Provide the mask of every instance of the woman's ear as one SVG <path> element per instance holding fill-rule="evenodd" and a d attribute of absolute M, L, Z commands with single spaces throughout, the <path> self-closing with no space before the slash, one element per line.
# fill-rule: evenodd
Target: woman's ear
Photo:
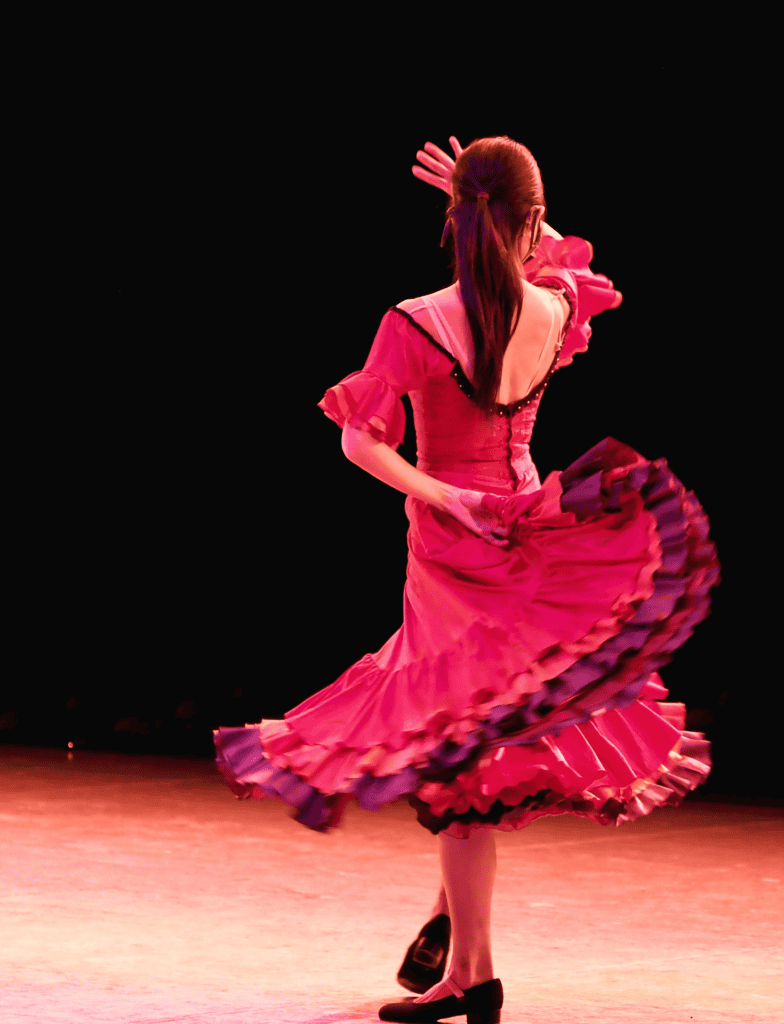
<path fill-rule="evenodd" d="M 545 208 L 543 205 L 538 205 L 531 208 L 532 221 L 531 225 L 532 229 L 531 235 L 533 244 L 538 246 L 541 241 L 543 232 Z"/>

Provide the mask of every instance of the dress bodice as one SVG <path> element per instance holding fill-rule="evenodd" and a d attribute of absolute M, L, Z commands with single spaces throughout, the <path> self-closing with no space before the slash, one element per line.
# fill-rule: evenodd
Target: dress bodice
<path fill-rule="evenodd" d="M 573 354 L 587 350 L 591 315 L 620 305 L 622 297 L 606 276 L 594 274 L 587 266 L 593 254 L 591 244 L 574 236 L 561 239 L 546 237 L 524 269 L 528 303 L 504 355 L 502 391 L 532 375 L 534 385 L 514 403 L 496 406 L 492 414 L 481 410 L 472 399 L 473 344 L 457 286 L 391 306 L 382 320 L 363 370 L 350 374 L 326 392 L 318 406 L 341 427 L 348 425 L 365 431 L 396 449 L 405 437 L 405 411 L 400 395 L 410 395 L 417 437 L 417 467 L 426 473 L 460 486 L 499 493 L 527 493 L 541 486 L 528 449 L 540 400 L 554 371 L 572 362 Z M 564 321 L 563 299 L 570 312 Z M 531 337 L 538 362 L 531 355 Z"/>
<path fill-rule="evenodd" d="M 552 361 L 545 378 L 523 400 L 510 405 L 497 405 L 494 415 L 483 411 L 472 401 L 473 387 L 459 362 L 415 321 L 409 320 L 410 327 L 441 356 L 441 366 L 422 380 L 420 386 L 409 393 L 417 438 L 417 469 L 440 478 L 449 473 L 469 478 L 461 482 L 463 486 L 470 486 L 470 477 L 487 487 L 490 480 L 498 482 L 501 491 L 536 489 L 539 483 L 529 450 L 532 431 L 542 394 L 555 367 L 556 359 Z M 393 307 L 399 316 L 407 316 L 399 307 Z"/>
<path fill-rule="evenodd" d="M 474 477 L 486 484 L 489 477 L 512 490 L 537 489 L 539 483 L 529 449 L 533 427 L 542 391 L 531 402 L 514 413 L 492 416 L 482 413 L 466 394 L 456 386 L 456 378 L 451 374 L 444 378 L 428 381 L 423 388 L 410 394 L 417 439 L 417 469 L 437 477 L 444 473 L 459 473 Z"/>
<path fill-rule="evenodd" d="M 410 394 L 417 436 L 418 468 L 434 476 L 444 472 L 477 475 L 486 487 L 489 478 L 512 490 L 526 492 L 541 486 L 530 453 L 531 434 L 542 395 L 557 365 L 565 326 L 563 289 L 553 290 L 537 287 L 523 280 L 524 302 L 518 321 L 504 355 L 499 394 L 522 387 L 524 392 L 514 403 L 496 403 L 492 416 L 480 410 L 472 400 L 474 389 L 470 379 L 474 367 L 473 344 L 469 323 L 457 284 L 436 293 L 400 303 L 392 309 L 407 317 L 430 343 L 440 348 L 450 360 L 449 377 L 435 376 L 426 379 L 421 389 Z"/>

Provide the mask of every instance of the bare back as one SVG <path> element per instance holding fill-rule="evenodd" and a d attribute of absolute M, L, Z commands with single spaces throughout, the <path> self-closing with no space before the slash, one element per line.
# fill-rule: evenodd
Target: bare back
<path fill-rule="evenodd" d="M 534 286 L 523 279 L 525 295 L 520 318 L 504 355 L 498 403 L 510 405 L 525 397 L 546 376 L 556 351 L 561 344 L 569 307 L 562 290 Z M 457 283 L 435 293 L 399 303 L 398 307 L 406 311 L 459 361 L 468 379 L 472 379 L 474 364 L 473 341 L 466 313 Z"/>

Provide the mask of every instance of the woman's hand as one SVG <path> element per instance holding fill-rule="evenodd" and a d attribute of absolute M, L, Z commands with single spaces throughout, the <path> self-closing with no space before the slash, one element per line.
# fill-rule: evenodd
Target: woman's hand
<path fill-rule="evenodd" d="M 417 159 L 434 173 L 417 166 L 412 167 L 413 174 L 418 178 L 441 189 L 451 196 L 452 192 L 451 182 L 455 161 L 439 148 L 428 141 L 422 151 L 417 152 Z M 450 137 L 450 143 L 457 159 L 462 152 L 462 148 L 455 137 Z"/>
<path fill-rule="evenodd" d="M 439 507 L 457 519 L 470 530 L 489 543 L 500 547 L 509 548 L 509 529 L 503 525 L 498 515 L 481 507 L 483 492 L 462 489 L 442 482 L 444 497 Z"/>

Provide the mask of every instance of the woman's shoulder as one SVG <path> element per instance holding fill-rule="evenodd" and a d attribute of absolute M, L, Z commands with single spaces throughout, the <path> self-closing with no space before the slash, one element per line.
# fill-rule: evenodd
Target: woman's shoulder
<path fill-rule="evenodd" d="M 554 302 L 561 309 L 562 315 L 562 322 L 565 323 L 570 316 L 571 308 L 565 294 L 565 289 L 551 285 L 547 286 L 534 284 L 530 282 L 526 282 L 526 289 L 530 289 L 532 294 L 538 299 L 549 304 Z"/>
<path fill-rule="evenodd" d="M 444 309 L 457 309 L 461 308 L 458 283 L 454 283 L 443 289 L 413 298 L 405 299 L 397 303 L 395 307 L 403 310 L 416 318 L 416 314 L 431 310 L 434 304 Z"/>
<path fill-rule="evenodd" d="M 403 312 L 442 353 L 461 362 L 464 367 L 471 362 L 468 340 L 470 334 L 466 314 L 459 295 L 459 284 L 454 284 L 434 292 L 398 302 L 395 307 Z"/>

